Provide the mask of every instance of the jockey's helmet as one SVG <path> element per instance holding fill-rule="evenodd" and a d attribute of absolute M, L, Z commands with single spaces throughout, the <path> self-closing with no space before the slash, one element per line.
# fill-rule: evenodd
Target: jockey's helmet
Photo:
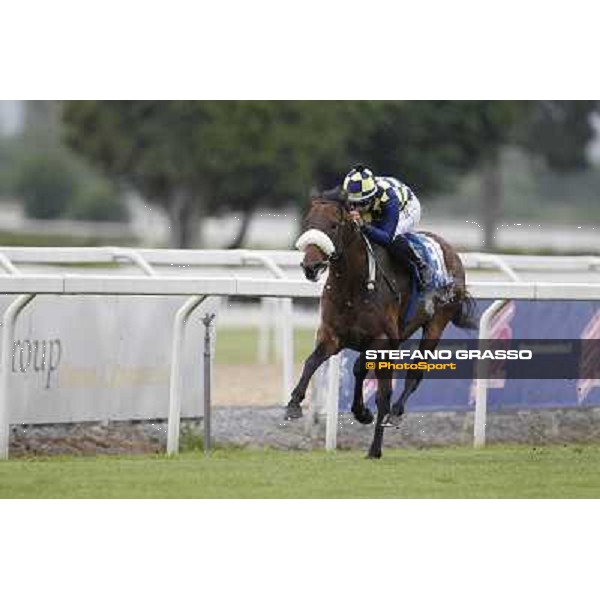
<path fill-rule="evenodd" d="M 361 165 L 356 165 L 346 176 L 343 183 L 343 189 L 346 193 L 348 202 L 353 206 L 358 207 L 366 207 L 371 203 L 378 190 L 373 172 L 369 169 Z"/>

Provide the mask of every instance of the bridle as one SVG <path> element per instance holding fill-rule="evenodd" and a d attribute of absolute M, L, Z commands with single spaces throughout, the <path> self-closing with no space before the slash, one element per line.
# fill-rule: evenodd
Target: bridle
<path fill-rule="evenodd" d="M 310 245 L 316 246 L 324 256 L 324 260 L 312 263 L 310 267 L 318 272 L 325 270 L 333 263 L 337 262 L 342 257 L 342 246 L 340 238 L 340 232 L 344 223 L 343 218 L 341 222 L 336 221 L 336 225 L 334 235 L 327 233 L 322 229 L 318 227 L 310 227 L 300 236 L 296 242 L 296 247 L 303 252 Z M 344 206 L 340 200 L 334 199 L 327 199 L 317 198 L 319 204 L 330 204 L 340 208 L 343 212 Z M 306 275 L 306 269 L 303 263 L 302 265 Z"/>
<path fill-rule="evenodd" d="M 322 204 L 332 204 L 340 209 L 342 217 L 340 221 L 336 222 L 336 232 L 335 237 L 316 227 L 307 229 L 297 242 L 297 247 L 302 250 L 310 244 L 317 246 L 324 255 L 325 259 L 311 264 L 311 269 L 318 273 L 323 271 L 341 259 L 344 252 L 344 247 L 341 241 L 341 233 L 348 222 L 344 214 L 348 212 L 349 208 L 348 204 L 343 199 L 337 198 L 323 198 L 321 197 L 315 200 Z M 376 259 L 372 248 L 369 241 L 362 232 L 359 225 L 355 221 L 350 221 L 351 225 L 362 239 L 366 249 L 369 265 L 369 275 L 366 288 L 373 291 L 375 282 L 375 271 Z M 330 252 L 327 248 L 331 248 Z"/>
<path fill-rule="evenodd" d="M 399 293 L 394 282 L 380 265 L 372 246 L 368 238 L 362 231 L 357 223 L 352 220 L 351 224 L 362 240 L 367 254 L 368 268 L 368 276 L 366 284 L 367 290 L 374 291 L 376 283 L 376 269 L 380 271 L 383 279 L 393 295 L 399 297 Z M 337 233 L 336 239 L 332 240 L 328 234 L 322 233 L 330 239 L 334 249 L 330 254 L 324 253 L 326 257 L 325 260 L 317 262 L 312 267 L 324 270 L 341 258 L 343 253 L 343 246 L 340 242 L 340 234 Z M 342 200 L 338 199 L 328 199 L 319 198 L 319 202 L 335 204 L 340 207 L 343 216 L 344 211 L 348 211 L 348 204 Z M 347 221 L 342 217 L 342 221 L 338 225 L 338 231 L 339 232 Z"/>

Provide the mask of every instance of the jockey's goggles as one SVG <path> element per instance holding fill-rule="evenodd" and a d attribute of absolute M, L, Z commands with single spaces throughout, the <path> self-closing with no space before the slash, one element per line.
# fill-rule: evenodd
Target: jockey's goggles
<path fill-rule="evenodd" d="M 350 200 L 348 201 L 350 208 L 366 208 L 370 206 L 374 202 L 376 195 L 376 193 L 367 198 L 359 200 Z"/>

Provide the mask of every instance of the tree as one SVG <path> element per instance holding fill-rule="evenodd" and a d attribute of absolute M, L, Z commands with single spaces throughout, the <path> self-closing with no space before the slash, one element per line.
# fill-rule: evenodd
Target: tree
<path fill-rule="evenodd" d="M 6 140 L 0 140 L 0 193 L 5 193 L 23 200 L 25 213 L 28 217 L 40 219 L 71 218 L 76 219 L 114 221 L 125 221 L 128 217 L 126 208 L 113 185 L 61 143 L 60 103 L 55 101 L 26 101 L 25 106 L 25 125 L 21 133 Z"/>
<path fill-rule="evenodd" d="M 491 250 L 494 246 L 494 233 L 501 213 L 503 192 L 500 159 L 501 150 L 508 145 L 516 145 L 539 157 L 553 170 L 561 171 L 585 168 L 587 164 L 586 149 L 593 136 L 590 115 L 599 108 L 597 101 L 394 101 L 351 103 L 358 106 L 349 109 L 349 119 L 356 134 L 350 138 L 346 154 L 373 167 L 377 172 L 400 176 L 410 183 L 419 195 L 453 187 L 461 175 L 474 170 L 479 170 L 481 185 L 481 217 L 484 233 L 484 244 Z M 325 170 L 324 179 L 330 175 Z"/>
<path fill-rule="evenodd" d="M 562 172 L 583 169 L 588 166 L 586 149 L 594 134 L 591 122 L 591 116 L 598 107 L 598 101 L 512 101 L 503 103 L 487 102 L 496 105 L 503 104 L 509 108 L 508 112 L 502 115 L 494 114 L 490 122 L 493 129 L 500 133 L 481 162 L 483 219 L 485 244 L 488 249 L 494 249 L 494 233 L 500 214 L 502 195 L 502 183 L 499 160 L 499 154 L 502 147 L 508 144 L 519 146 L 543 160 L 551 170 Z"/>
<path fill-rule="evenodd" d="M 242 244 L 253 211 L 259 206 L 279 207 L 287 204 L 304 202 L 312 183 L 316 163 L 335 151 L 342 143 L 342 129 L 337 126 L 332 103 L 295 101 L 277 102 L 207 102 L 205 108 L 209 117 L 203 128 L 202 146 L 211 162 L 205 173 L 211 190 L 208 206 L 211 214 L 221 214 L 235 210 L 243 212 L 240 227 L 229 247 L 236 247 Z"/>
<path fill-rule="evenodd" d="M 500 150 L 508 144 L 518 144 L 543 157 L 552 166 L 568 168 L 584 163 L 583 147 L 591 134 L 587 120 L 592 104 L 510 101 L 315 101 L 284 101 L 170 102 L 139 101 L 131 102 L 68 102 L 64 114 L 70 144 L 110 175 L 138 190 L 147 200 L 163 206 L 170 216 L 173 246 L 192 246 L 200 218 L 206 215 L 242 211 L 243 217 L 231 247 L 242 243 L 252 212 L 258 205 L 279 206 L 292 202 L 303 202 L 312 184 L 322 189 L 339 184 L 344 173 L 356 162 L 368 163 L 376 172 L 399 176 L 411 184 L 419 195 L 453 187 L 461 175 L 477 168 L 482 176 L 482 211 L 486 245 L 492 246 L 495 226 L 501 210 L 502 190 L 499 163 Z"/>
<path fill-rule="evenodd" d="M 503 192 L 499 153 L 508 145 L 518 145 L 544 160 L 552 170 L 565 170 L 582 168 L 587 165 L 586 148 L 593 135 L 590 117 L 599 104 L 593 101 L 433 101 L 429 102 L 396 102 L 382 103 L 383 114 L 370 133 L 371 141 L 362 149 L 377 165 L 377 171 L 403 175 L 419 193 L 451 188 L 461 174 L 474 170 L 479 170 L 481 185 L 481 217 L 484 233 L 484 245 L 490 249 L 494 247 L 494 233 L 501 213 Z"/>
<path fill-rule="evenodd" d="M 535 154 L 541 156 L 552 170 L 560 172 L 583 169 L 589 166 L 586 152 L 588 144 L 592 141 L 594 134 L 591 117 L 600 107 L 600 103 L 596 101 L 538 101 L 532 103 L 527 119 L 518 133 L 518 140 L 524 148 Z"/>
<path fill-rule="evenodd" d="M 241 210 L 248 216 L 258 203 L 280 204 L 294 199 L 305 198 L 310 187 L 314 166 L 340 138 L 331 120 L 332 109 L 322 103 L 249 101 L 214 102 L 210 101 L 135 101 L 131 102 L 67 102 L 64 113 L 68 143 L 112 176 L 133 187 L 151 202 L 162 205 L 170 216 L 173 246 L 189 247 L 194 244 L 199 221 L 205 214 Z M 244 219 L 240 233 L 235 241 L 239 243 L 244 231 Z"/>
<path fill-rule="evenodd" d="M 399 176 L 410 184 L 419 195 L 453 187 L 461 175 L 476 168 L 482 171 L 482 211 L 486 242 L 493 242 L 492 232 L 499 214 L 501 202 L 501 184 L 498 159 L 500 149 L 511 140 L 514 124 L 521 118 L 526 106 L 521 102 L 473 101 L 378 101 L 372 102 L 349 103 L 347 121 L 355 135 L 349 137 L 344 159 L 353 158 L 354 162 L 362 162 L 371 166 L 376 172 Z M 332 173 L 324 168 L 320 177 L 330 183 Z"/>
<path fill-rule="evenodd" d="M 76 194 L 77 186 L 77 176 L 68 160 L 62 155 L 58 153 L 51 154 L 33 154 L 21 163 L 15 190 L 25 201 L 25 212 L 27 216 L 39 219 L 55 219 L 65 215 L 70 199 Z"/>
<path fill-rule="evenodd" d="M 161 109 L 159 102 L 66 102 L 62 118 L 66 125 L 66 139 L 69 145 L 114 178 L 126 182 L 152 201 L 162 204 L 170 211 L 172 228 L 184 245 L 190 239 L 193 222 L 194 195 L 199 193 L 199 183 L 193 169 L 191 137 L 184 103 L 167 103 L 169 110 Z"/>

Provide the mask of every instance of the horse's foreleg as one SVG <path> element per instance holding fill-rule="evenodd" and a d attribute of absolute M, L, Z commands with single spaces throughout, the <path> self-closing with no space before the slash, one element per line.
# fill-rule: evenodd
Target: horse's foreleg
<path fill-rule="evenodd" d="M 335 352 L 331 346 L 323 342 L 320 342 L 310 356 L 306 359 L 301 377 L 297 385 L 292 392 L 290 400 L 286 408 L 285 419 L 294 419 L 302 417 L 301 403 L 305 396 L 307 388 L 311 378 L 320 365 L 331 356 Z"/>
<path fill-rule="evenodd" d="M 354 396 L 351 410 L 356 419 L 363 424 L 369 424 L 373 422 L 373 413 L 364 405 L 363 394 L 363 383 L 368 372 L 362 356 L 359 356 L 356 360 L 353 367 L 353 373 L 355 377 L 355 381 Z"/>
<path fill-rule="evenodd" d="M 384 431 L 383 423 L 390 410 L 390 400 L 392 391 L 391 376 L 382 374 L 378 379 L 377 406 L 377 418 L 373 440 L 368 453 L 367 458 L 374 459 L 379 459 L 382 455 L 382 446 Z"/>
<path fill-rule="evenodd" d="M 406 403 L 410 395 L 417 389 L 423 378 L 424 372 L 420 370 L 409 370 L 406 376 L 403 392 L 400 397 L 394 404 L 389 414 L 384 423 L 384 426 L 398 427 L 402 420 L 405 410 Z M 418 347 L 422 353 L 426 350 L 434 351 L 438 344 L 444 327 L 447 323 L 447 319 L 443 324 L 431 321 L 423 332 L 423 336 Z"/>

